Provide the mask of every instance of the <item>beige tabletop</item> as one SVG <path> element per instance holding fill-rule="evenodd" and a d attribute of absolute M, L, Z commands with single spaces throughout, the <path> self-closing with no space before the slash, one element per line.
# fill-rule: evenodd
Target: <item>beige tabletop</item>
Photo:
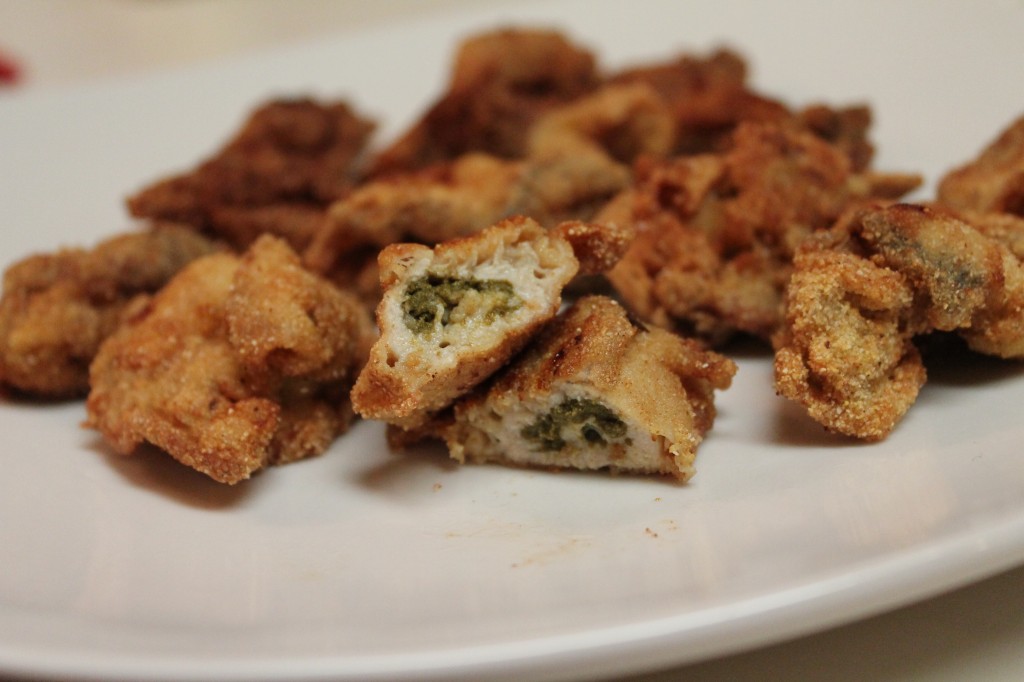
<path fill-rule="evenodd" d="M 0 0 L 0 59 L 19 66 L 17 88 L 34 89 L 85 83 L 179 65 L 385 24 L 396 19 L 485 4 L 504 4 L 508 0 L 373 0 L 363 1 L 296 0 Z M 650 682 L 672 680 L 918 680 L 924 682 L 1024 680 L 1024 566 L 911 606 L 842 627 L 757 650 L 635 678 Z M 196 27 L 205 27 L 209 35 L 196 34 Z"/>

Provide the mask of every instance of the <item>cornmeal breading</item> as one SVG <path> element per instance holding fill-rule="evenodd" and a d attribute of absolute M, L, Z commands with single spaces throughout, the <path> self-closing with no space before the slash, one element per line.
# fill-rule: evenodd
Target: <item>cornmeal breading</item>
<path fill-rule="evenodd" d="M 150 229 L 109 238 L 91 249 L 66 249 L 53 253 L 32 256 L 10 266 L 4 274 L 3 295 L 0 299 L 0 383 L 36 397 L 65 398 L 84 396 L 88 390 L 88 366 L 103 340 L 117 328 L 125 312 L 141 304 L 146 296 L 155 292 L 183 267 L 196 258 L 212 253 L 216 248 L 212 242 L 184 226 L 165 224 Z"/>
<path fill-rule="evenodd" d="M 454 161 L 419 172 L 368 183 L 357 189 L 347 198 L 331 206 L 325 222 L 304 254 L 304 260 L 311 269 L 331 277 L 355 250 L 368 246 L 382 247 L 405 240 L 431 245 L 474 234 L 503 219 L 515 215 L 526 215 L 548 228 L 568 220 L 587 220 L 631 181 L 629 169 L 601 154 L 569 155 L 537 161 L 504 161 L 482 154 L 467 154 Z"/>
<path fill-rule="evenodd" d="M 283 241 L 264 235 L 241 257 L 225 253 L 202 257 L 183 270 L 140 311 L 102 345 L 90 369 L 92 388 L 87 399 L 88 425 L 100 431 L 118 453 L 131 454 L 143 441 L 156 445 L 181 462 L 221 482 L 234 484 L 263 467 L 320 454 L 348 425 L 352 415 L 347 394 L 372 340 L 372 325 L 363 308 L 353 298 L 300 267 L 298 258 Z"/>
<path fill-rule="evenodd" d="M 501 367 L 560 308 L 562 290 L 579 271 L 581 258 L 590 267 L 601 267 L 627 242 L 616 229 L 569 223 L 548 231 L 529 218 L 513 217 L 468 238 L 446 242 L 432 249 L 411 243 L 388 246 L 380 255 L 381 283 L 385 293 L 376 313 L 381 335 L 351 395 L 356 411 L 364 417 L 380 419 L 412 430 Z M 578 259 L 574 245 L 581 251 Z"/>
<path fill-rule="evenodd" d="M 868 440 L 884 439 L 911 406 L 927 376 L 906 319 L 913 302 L 913 292 L 905 277 L 856 254 L 827 248 L 820 250 L 809 247 L 795 258 L 795 271 L 787 290 L 785 324 L 777 336 L 774 366 L 776 392 L 804 406 L 810 417 L 830 430 Z"/>
<path fill-rule="evenodd" d="M 491 387 L 455 403 L 453 423 L 440 429 L 453 457 L 459 461 L 492 462 L 549 468 L 598 469 L 647 474 L 667 474 L 685 481 L 693 475 L 697 447 L 715 419 L 714 391 L 727 389 L 737 368 L 732 361 L 670 332 L 637 324 L 620 305 L 603 296 L 585 296 L 552 322 L 521 357 L 495 378 Z"/>
<path fill-rule="evenodd" d="M 1024 217 L 1006 213 L 966 211 L 953 211 L 954 214 L 987 236 L 1003 244 L 1019 259 L 1024 260 Z M 944 209 L 948 207 L 939 206 Z"/>
<path fill-rule="evenodd" d="M 727 48 L 609 72 L 599 68 L 593 53 L 556 30 L 498 28 L 467 37 L 459 46 L 446 90 L 396 140 L 374 151 L 368 148 L 374 124 L 345 102 L 274 98 L 253 111 L 229 141 L 190 171 L 151 184 L 127 199 L 129 213 L 154 225 L 150 231 L 117 237 L 94 248 L 32 257 L 7 270 L 0 305 L 0 384 L 15 395 L 49 398 L 86 396 L 87 423 L 123 455 L 149 443 L 217 481 L 233 485 L 265 467 L 321 454 L 357 415 L 384 422 L 391 448 L 440 438 L 457 461 L 662 475 L 689 480 L 697 450 L 716 418 L 715 392 L 729 388 L 737 365 L 714 350 L 737 334 L 773 344 L 775 390 L 829 430 L 871 442 L 887 437 L 912 407 L 942 344 L 919 345 L 931 335 L 992 356 L 1024 360 L 1024 117 L 1015 121 L 972 160 L 941 177 L 934 204 L 898 204 L 922 177 L 874 170 L 868 106 L 789 105 L 750 87 L 745 59 Z"/>
<path fill-rule="evenodd" d="M 1019 260 L 1005 244 L 944 211 L 914 205 L 898 204 L 858 210 L 831 230 L 806 241 L 794 260 L 795 270 L 787 290 L 785 323 L 776 337 L 775 378 L 778 393 L 803 405 L 811 417 L 831 430 L 867 440 L 878 440 L 888 435 L 915 400 L 927 376 L 914 340 L 934 331 L 958 332 L 974 350 L 1003 357 L 1024 357 L 1024 271 Z"/>
<path fill-rule="evenodd" d="M 963 258 L 963 251 L 977 251 L 979 260 L 985 258 L 985 266 L 969 273 L 954 272 L 954 277 L 971 276 L 980 278 L 981 293 L 975 295 L 978 305 L 964 306 L 971 315 L 969 322 L 958 327 L 957 332 L 974 351 L 1010 360 L 1024 358 L 1024 220 L 1008 214 L 987 214 L 983 216 L 964 216 L 964 221 L 972 227 L 971 236 L 963 242 L 950 244 L 946 249 L 953 252 L 955 258 Z M 951 307 L 963 306 L 962 300 L 950 300 L 942 304 Z"/>
<path fill-rule="evenodd" d="M 326 208 L 316 203 L 276 203 L 263 206 L 215 206 L 210 208 L 211 223 L 216 228 L 209 230 L 236 250 L 244 250 L 260 236 L 266 234 L 284 239 L 294 249 L 300 252 L 306 248 L 320 231 L 326 219 Z"/>
<path fill-rule="evenodd" d="M 988 301 L 984 312 L 974 319 L 970 327 L 959 332 L 974 350 L 988 354 L 1011 358 L 1021 357 L 1024 352 L 1024 273 L 1020 265 L 1024 260 L 1024 117 L 1020 117 L 999 134 L 975 159 L 949 172 L 940 180 L 937 201 L 940 206 L 953 211 L 978 231 L 1007 248 L 1000 255 L 1003 281 L 989 278 L 985 284 Z"/>

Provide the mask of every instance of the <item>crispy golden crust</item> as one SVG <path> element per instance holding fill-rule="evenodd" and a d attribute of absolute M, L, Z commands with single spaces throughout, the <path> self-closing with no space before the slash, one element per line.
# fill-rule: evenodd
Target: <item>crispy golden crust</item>
<path fill-rule="evenodd" d="M 541 325 L 556 314 L 561 303 L 561 290 L 578 271 L 578 262 L 568 241 L 525 218 L 511 218 L 472 236 L 440 244 L 433 249 L 415 244 L 394 244 L 382 250 L 379 260 L 384 296 L 376 314 L 381 334 L 351 394 L 355 410 L 364 417 L 379 419 L 412 429 L 487 377 L 518 351 Z M 433 315 L 419 330 L 410 325 L 416 321 L 408 307 L 414 286 L 426 281 L 505 282 L 509 286 L 502 300 L 489 299 L 485 290 L 472 291 L 448 309 Z M 440 299 L 428 300 L 428 306 L 441 305 Z"/>
<path fill-rule="evenodd" d="M 381 247 L 404 241 L 433 245 L 473 234 L 507 217 L 523 214 L 549 228 L 562 222 L 589 220 L 608 201 L 629 184 L 631 177 L 629 169 L 600 153 L 546 157 L 542 160 L 504 161 L 482 154 L 467 154 L 454 161 L 402 176 L 396 175 L 364 185 L 330 208 L 325 222 L 304 254 L 305 263 L 315 271 L 332 276 L 354 250 L 367 246 Z"/>
<path fill-rule="evenodd" d="M 874 260 L 899 273 L 907 280 L 915 295 L 914 314 L 910 321 L 912 331 L 923 332 L 934 330 L 950 331 L 971 326 L 974 316 L 986 306 L 992 289 L 1002 287 L 1005 279 L 1002 267 L 1005 248 L 964 222 L 944 212 L 910 204 L 898 204 L 881 209 L 864 211 L 856 228 Z"/>
<path fill-rule="evenodd" d="M 90 250 L 72 249 L 32 256 L 12 265 L 4 274 L 3 296 L 0 300 L 0 383 L 37 397 L 60 398 L 84 396 L 88 389 L 88 366 L 103 340 L 116 329 L 126 309 L 142 304 L 144 297 L 156 291 L 191 260 L 215 251 L 215 244 L 186 227 L 168 224 L 156 226 L 151 230 L 125 234 L 107 239 Z"/>
<path fill-rule="evenodd" d="M 867 440 L 884 439 L 911 406 L 926 378 L 925 369 L 905 323 L 913 302 L 913 291 L 903 276 L 848 252 L 810 250 L 797 256 L 795 270 L 786 294 L 786 325 L 776 340 L 775 381 L 777 393 L 804 406 L 810 416 L 828 429 Z"/>
<path fill-rule="evenodd" d="M 180 221 L 214 233 L 243 250 L 265 231 L 285 239 L 296 249 L 304 249 L 311 237 L 310 216 L 349 192 L 356 180 L 356 166 L 374 126 L 343 102 L 322 103 L 307 99 L 270 101 L 254 111 L 238 133 L 223 148 L 190 172 L 164 179 L 139 191 L 126 202 L 133 216 Z"/>
<path fill-rule="evenodd" d="M 727 388 L 737 368 L 732 361 L 669 332 L 636 324 L 613 300 L 598 296 L 584 297 L 552 322 L 517 360 L 497 376 L 490 387 L 456 403 L 452 424 L 439 426 L 453 457 L 460 461 L 488 461 L 551 468 L 609 469 L 622 472 L 667 474 L 684 481 L 691 476 L 697 447 L 715 418 L 713 392 Z M 562 415 L 560 424 L 553 415 Z"/>
<path fill-rule="evenodd" d="M 366 184 L 332 206 L 323 225 L 304 254 L 306 264 L 319 273 L 330 274 L 351 250 L 367 245 L 379 247 L 403 241 L 434 244 L 472 234 L 511 215 L 525 215 L 548 227 L 570 220 L 587 221 L 632 181 L 628 163 L 641 154 L 664 155 L 672 143 L 672 122 L 661 100 L 649 87 L 639 84 L 607 87 L 541 115 L 528 131 L 523 160 L 508 160 L 473 151 L 414 171 L 395 173 Z"/>
<path fill-rule="evenodd" d="M 521 163 L 503 161 L 485 154 L 468 154 L 453 161 L 439 164 L 425 170 L 368 183 L 355 190 L 351 195 L 331 206 L 325 222 L 304 254 L 306 264 L 317 272 L 329 273 L 354 250 L 365 245 L 381 247 L 402 241 L 414 241 L 432 244 L 472 234 L 492 224 L 507 214 L 525 170 Z"/>
<path fill-rule="evenodd" d="M 706 347 L 743 332 L 774 343 L 776 388 L 830 430 L 871 441 L 886 437 L 910 408 L 927 376 L 916 341 L 935 331 L 959 334 L 973 350 L 1007 358 L 1024 358 L 1024 118 L 1014 122 L 974 160 L 942 178 L 935 208 L 892 204 L 921 183 L 918 176 L 873 171 L 870 108 L 814 105 L 798 111 L 749 87 L 744 59 L 727 49 L 602 75 L 591 53 L 556 31 L 504 29 L 471 36 L 459 48 L 447 90 L 403 136 L 362 167 L 373 124 L 344 103 L 276 99 L 257 109 L 230 142 L 192 171 L 156 183 L 127 200 L 133 216 L 192 225 L 112 240 L 94 249 L 31 258 L 8 271 L 0 307 L 0 382 L 27 394 L 64 397 L 90 389 L 87 422 L 125 454 L 147 441 L 219 481 L 235 484 L 265 466 L 316 455 L 347 427 L 355 413 L 385 421 L 393 448 L 430 437 L 444 439 L 456 460 L 691 476 L 696 450 L 715 418 L 714 391 L 728 388 L 737 366 Z M 613 287 L 630 312 L 607 297 L 585 296 L 560 316 L 562 297 L 578 274 Z M 203 233 L 244 254 L 216 250 Z M 702 340 L 685 340 L 669 330 L 695 332 Z M 379 336 L 366 312 L 376 307 Z"/>
<path fill-rule="evenodd" d="M 815 231 L 827 228 L 849 207 L 870 198 L 908 191 L 920 180 L 916 177 L 855 174 L 845 152 L 804 129 L 787 123 L 747 123 L 737 126 L 728 151 L 639 164 L 631 211 L 639 234 L 631 248 L 608 277 L 625 302 L 638 315 L 659 325 L 678 325 L 717 343 L 740 331 L 767 340 L 781 322 L 782 298 L 796 246 Z"/>
<path fill-rule="evenodd" d="M 808 107 L 798 114 L 799 123 L 805 126 L 810 131 L 827 142 L 840 149 L 850 161 L 852 169 L 857 172 L 867 171 L 874 155 L 874 148 L 868 137 L 872 119 L 870 108 L 863 105 L 835 108 L 821 104 L 817 104 Z M 919 179 L 914 185 L 919 184 Z"/>
<path fill-rule="evenodd" d="M 972 161 L 950 172 L 941 179 L 938 189 L 938 202 L 956 210 L 967 211 L 1008 213 L 1024 217 L 1024 116 L 1011 124 Z"/>
<path fill-rule="evenodd" d="M 734 130 L 743 122 L 784 123 L 805 129 L 838 148 L 846 155 L 855 171 L 865 171 L 870 164 L 874 151 L 867 135 L 871 122 L 871 109 L 862 105 L 835 108 L 821 104 L 812 105 L 801 111 L 792 111 L 783 103 L 755 91 L 747 83 L 747 65 L 741 55 L 728 49 L 717 49 L 706 55 L 682 54 L 670 60 L 643 65 L 618 72 L 608 79 L 609 83 L 644 83 L 654 88 L 671 112 L 676 128 L 674 154 L 691 155 L 720 151 L 728 147 Z"/>
<path fill-rule="evenodd" d="M 150 304 L 103 344 L 90 369 L 92 386 L 87 402 L 87 425 L 100 431 L 118 453 L 129 454 L 144 441 L 154 444 L 178 460 L 223 483 L 237 483 L 262 467 L 320 454 L 347 426 L 352 415 L 345 396 L 366 354 L 372 327 L 362 308 L 351 297 L 301 268 L 296 255 L 282 241 L 262 236 L 242 257 L 220 253 L 193 262 L 153 298 Z"/>
<path fill-rule="evenodd" d="M 956 211 L 954 214 L 987 236 L 1001 243 L 1009 249 L 1019 260 L 1024 259 L 1024 218 L 1012 214 L 1004 213 L 965 211 Z"/>
<path fill-rule="evenodd" d="M 628 249 L 635 236 L 635 232 L 631 224 L 611 221 L 596 223 L 577 221 L 565 221 L 552 228 L 551 233 L 569 243 L 575 256 L 579 263 L 579 273 L 586 275 L 594 275 L 603 273 L 615 266 Z"/>
<path fill-rule="evenodd" d="M 615 73 L 608 79 L 612 83 L 646 83 L 657 91 L 671 111 L 676 128 L 674 153 L 688 155 L 719 151 L 740 121 L 768 121 L 786 118 L 789 114 L 785 106 L 750 90 L 746 85 L 747 67 L 743 58 L 736 52 L 726 49 L 717 49 L 706 56 L 683 54 L 667 61 L 642 65 Z"/>
<path fill-rule="evenodd" d="M 502 158 L 519 158 L 525 155 L 527 133 L 536 119 L 548 111 L 593 89 L 598 83 L 594 57 L 588 50 L 572 44 L 559 32 L 542 30 L 501 29 L 471 36 L 459 46 L 447 91 L 428 110 L 418 122 L 373 160 L 371 175 L 405 172 L 457 157 L 467 152 L 483 152 Z"/>
<path fill-rule="evenodd" d="M 596 153 L 606 156 L 621 163 L 629 164 L 642 155 L 664 156 L 670 153 L 674 144 L 675 132 L 671 114 L 664 101 L 653 88 L 643 83 L 606 85 L 574 101 L 553 109 L 535 122 L 528 132 L 526 156 L 537 159 Z"/>
<path fill-rule="evenodd" d="M 549 227 L 566 220 L 590 220 L 610 200 L 630 184 L 632 176 L 628 167 L 616 162 L 603 153 L 570 154 L 532 159 L 524 163 L 522 176 L 514 188 L 510 202 L 505 211 L 506 215 L 526 215 Z"/>
<path fill-rule="evenodd" d="M 938 205 L 952 211 L 986 237 L 1006 247 L 999 255 L 1002 264 L 992 272 L 1001 272 L 1002 281 L 990 276 L 984 284 L 987 301 L 984 311 L 973 319 L 969 329 L 963 329 L 960 333 L 972 348 L 981 352 L 1008 358 L 1021 357 L 1024 353 L 1024 274 L 1020 266 L 1024 255 L 1024 116 L 1012 123 L 972 161 L 950 172 L 941 179 L 938 190 Z"/>
<path fill-rule="evenodd" d="M 668 60 L 638 65 L 621 70 L 609 76 L 608 83 L 645 83 L 653 87 L 676 112 L 676 117 L 683 120 L 696 119 L 696 115 L 689 116 L 681 109 L 688 106 L 692 111 L 707 110 L 716 110 L 720 107 L 707 105 L 707 100 L 713 100 L 723 92 L 743 89 L 746 83 L 747 67 L 745 60 L 735 51 L 719 48 L 704 56 L 689 54 L 682 54 Z"/>
<path fill-rule="evenodd" d="M 778 393 L 805 406 L 810 416 L 831 430 L 870 441 L 884 438 L 910 408 L 925 380 L 925 370 L 913 339 L 937 330 L 959 332 L 975 350 L 1004 357 L 1024 357 L 1024 274 L 1014 253 L 1001 242 L 946 212 L 921 206 L 898 204 L 859 210 L 830 231 L 805 242 L 794 261 L 795 270 L 787 289 L 785 325 L 776 336 L 775 376 Z"/>
<path fill-rule="evenodd" d="M 913 257 L 925 263 L 918 268 L 930 304 L 928 322 L 937 330 L 955 329 L 973 351 L 1008 359 L 1024 359 L 1024 220 L 1009 214 L 962 214 L 955 217 L 934 210 L 931 215 L 909 215 L 908 220 L 919 224 L 903 228 L 920 245 Z"/>
<path fill-rule="evenodd" d="M 217 226 L 212 231 L 236 250 L 244 250 L 261 236 L 266 234 L 284 239 L 294 249 L 300 252 L 306 249 L 321 230 L 326 218 L 326 209 L 321 205 L 310 203 L 278 203 L 264 206 L 217 206 L 210 209 L 211 223 Z"/>

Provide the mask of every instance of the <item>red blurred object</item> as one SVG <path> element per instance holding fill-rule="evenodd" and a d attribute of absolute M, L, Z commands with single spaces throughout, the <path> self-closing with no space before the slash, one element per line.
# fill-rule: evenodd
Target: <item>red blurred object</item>
<path fill-rule="evenodd" d="M 13 85 L 19 81 L 21 76 L 21 69 L 17 62 L 0 51 L 0 86 Z"/>

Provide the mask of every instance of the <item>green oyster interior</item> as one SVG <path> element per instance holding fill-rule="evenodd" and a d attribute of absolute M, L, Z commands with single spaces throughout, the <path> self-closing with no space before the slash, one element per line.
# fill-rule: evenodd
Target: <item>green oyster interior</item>
<path fill-rule="evenodd" d="M 427 275 L 413 280 L 407 285 L 402 306 L 405 324 L 413 333 L 422 334 L 434 329 L 439 314 L 443 325 L 447 325 L 451 320 L 453 313 L 468 295 L 475 294 L 475 298 L 482 297 L 483 321 L 488 324 L 498 317 L 505 315 L 519 308 L 523 303 L 516 295 L 513 285 L 507 280 L 491 279 L 457 278 L 447 276 Z"/>
<path fill-rule="evenodd" d="M 623 439 L 627 432 L 627 425 L 614 411 L 599 402 L 584 398 L 569 398 L 564 400 L 545 414 L 540 416 L 532 423 L 521 430 L 520 434 L 523 438 L 536 444 L 540 451 L 558 451 L 566 446 L 567 442 L 564 429 L 575 429 L 583 441 L 589 444 L 605 445 L 610 441 Z"/>

